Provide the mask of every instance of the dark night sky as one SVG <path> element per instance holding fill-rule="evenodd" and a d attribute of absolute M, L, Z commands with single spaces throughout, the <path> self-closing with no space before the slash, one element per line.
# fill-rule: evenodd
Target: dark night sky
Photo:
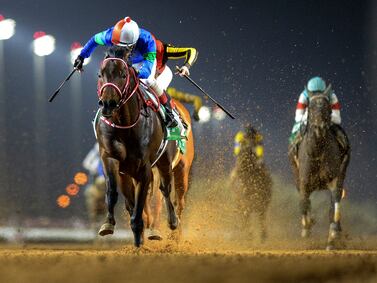
<path fill-rule="evenodd" d="M 267 165 L 288 182 L 292 179 L 286 155 L 287 141 L 293 123 L 296 100 L 307 80 L 314 75 L 320 75 L 331 83 L 342 104 L 342 123 L 349 135 L 353 151 L 346 184 L 352 198 L 360 200 L 365 198 L 377 200 L 375 191 L 376 173 L 376 134 L 377 28 L 377 5 L 371 1 L 151 1 L 49 1 L 38 0 L 32 1 L 0 0 L 0 13 L 17 21 L 17 34 L 4 43 L 5 63 L 5 95 L 0 101 L 5 108 L 0 117 L 7 126 L 1 130 L 3 150 L 7 153 L 8 164 L 0 175 L 4 179 L 1 194 L 6 202 L 21 206 L 22 211 L 40 213 L 40 203 L 53 208 L 56 196 L 61 193 L 75 171 L 80 169 L 81 161 L 94 142 L 90 123 L 96 108 L 96 72 L 105 48 L 99 46 L 81 78 L 82 93 L 72 91 L 79 81 L 76 77 L 63 91 L 53 104 L 47 104 L 47 98 L 69 71 L 68 52 L 72 41 L 84 43 L 95 33 L 109 27 L 122 17 L 129 15 L 145 28 L 164 41 L 183 46 L 195 46 L 199 51 L 199 57 L 191 75 L 211 94 L 237 115 L 237 121 L 214 121 L 194 126 L 197 141 L 198 163 L 215 154 L 225 161 L 227 168 L 233 162 L 231 153 L 233 136 L 243 122 L 250 121 L 256 124 L 265 135 Z M 36 100 L 31 44 L 33 32 L 43 30 L 57 38 L 57 51 L 45 59 L 46 91 L 40 101 Z M 43 121 L 41 135 L 46 135 L 45 144 L 36 138 L 36 114 L 45 108 L 47 113 Z M 171 85 L 181 90 L 197 94 L 196 90 L 181 78 L 175 78 Z M 44 161 L 36 163 L 36 149 L 47 155 Z M 40 186 L 35 180 L 38 170 L 47 181 Z M 81 211 L 81 202 L 72 208 Z M 79 109 L 80 115 L 75 119 L 75 109 Z M 57 214 L 57 210 L 50 211 L 51 215 Z M 176 62 L 172 61 L 169 66 L 174 67 Z M 77 139 L 72 135 L 79 132 Z"/>

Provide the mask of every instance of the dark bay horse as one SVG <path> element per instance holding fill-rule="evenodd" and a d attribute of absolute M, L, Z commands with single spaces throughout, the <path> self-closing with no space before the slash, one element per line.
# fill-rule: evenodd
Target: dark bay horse
<path fill-rule="evenodd" d="M 240 182 L 240 190 L 237 191 L 239 200 L 242 218 L 242 224 L 243 228 L 247 227 L 252 213 L 257 215 L 260 226 L 260 237 L 261 241 L 264 241 L 267 235 L 266 228 L 266 213 L 271 200 L 272 182 L 270 174 L 263 161 L 259 160 L 256 154 L 255 146 L 251 138 L 245 138 L 241 145 L 240 151 L 237 157 L 235 172 L 236 176 Z"/>
<path fill-rule="evenodd" d="M 164 138 L 164 126 L 157 113 L 150 108 L 145 106 L 139 86 L 139 82 L 135 70 L 131 67 L 121 58 L 105 58 L 100 68 L 98 86 L 99 103 L 101 107 L 100 118 L 95 120 L 95 127 L 100 150 L 100 155 L 103 163 L 107 189 L 107 204 L 108 212 L 106 221 L 102 226 L 99 232 L 100 235 L 112 234 L 115 226 L 114 210 L 118 197 L 117 187 L 121 190 L 125 197 L 126 208 L 130 215 L 130 225 L 134 235 L 134 243 L 138 248 L 143 242 L 144 223 L 142 215 L 148 191 L 152 177 L 152 164 L 157 160 L 156 166 L 161 177 L 161 183 L 160 188 L 166 203 L 169 227 L 173 230 L 178 227 L 179 221 L 170 196 L 173 180 L 172 164 L 177 152 L 177 146 L 175 141 L 169 141 L 162 155 L 158 158 Z M 138 186 L 132 185 L 134 180 Z"/>
<path fill-rule="evenodd" d="M 330 223 L 327 247 L 327 249 L 333 249 L 339 246 L 341 233 L 340 216 L 340 203 L 342 196 L 344 179 L 346 175 L 346 171 L 350 158 L 350 150 L 349 145 L 345 151 L 340 145 L 332 129 L 330 95 L 332 91 L 330 84 L 323 93 L 312 93 L 308 91 L 309 96 L 308 119 L 306 130 L 299 148 L 297 158 L 290 153 L 290 157 L 296 181 L 296 185 L 300 195 L 300 208 L 302 215 L 302 236 L 305 237 L 309 236 L 311 228 L 314 222 L 310 214 L 311 207 L 310 196 L 313 191 L 327 189 L 331 191 L 331 204 L 329 214 Z"/>

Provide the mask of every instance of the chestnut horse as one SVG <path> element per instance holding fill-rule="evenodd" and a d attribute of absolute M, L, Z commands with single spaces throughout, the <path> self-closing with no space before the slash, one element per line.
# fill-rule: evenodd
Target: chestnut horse
<path fill-rule="evenodd" d="M 114 210 L 118 197 L 117 187 L 119 187 L 125 197 L 126 207 L 130 215 L 130 225 L 134 235 L 134 243 L 138 248 L 143 242 L 143 234 L 144 230 L 143 211 L 152 177 L 152 164 L 156 166 L 161 178 L 160 189 L 164 197 L 167 209 L 168 223 L 171 230 L 175 230 L 180 223 L 170 196 L 173 180 L 173 164 L 177 155 L 178 149 L 176 141 L 170 141 L 164 147 L 164 122 L 160 119 L 159 115 L 144 103 L 143 95 L 139 87 L 139 81 L 135 70 L 131 67 L 121 58 L 109 57 L 103 61 L 99 72 L 98 87 L 99 103 L 101 107 L 99 114 L 99 119 L 95 119 L 95 128 L 100 150 L 100 155 L 104 168 L 107 190 L 107 218 L 99 232 L 101 236 L 113 233 L 115 224 Z M 184 174 L 174 173 L 175 184 L 185 183 Z M 138 184 L 134 188 L 133 180 Z"/>
<path fill-rule="evenodd" d="M 181 221 L 182 219 L 182 214 L 185 204 L 185 195 L 189 188 L 189 182 L 190 172 L 194 156 L 194 141 L 191 126 L 191 120 L 189 112 L 181 103 L 176 100 L 174 100 L 178 111 L 183 119 L 188 124 L 187 134 L 186 151 L 184 154 L 180 153 L 173 165 L 173 171 L 175 183 L 175 198 L 178 216 Z M 147 223 L 146 227 L 149 228 L 148 233 L 148 238 L 151 240 L 161 240 L 162 238 L 160 231 L 160 217 L 162 206 L 162 199 L 163 197 L 158 189 L 160 182 L 160 178 L 158 170 L 153 170 L 153 184 L 145 208 Z"/>

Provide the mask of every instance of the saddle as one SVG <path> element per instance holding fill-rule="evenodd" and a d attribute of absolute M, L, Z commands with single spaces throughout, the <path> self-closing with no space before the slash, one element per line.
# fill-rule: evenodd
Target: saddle
<path fill-rule="evenodd" d="M 186 151 L 186 145 L 188 124 L 183 118 L 181 114 L 179 113 L 177 109 L 173 109 L 173 114 L 178 122 L 178 126 L 173 128 L 166 127 L 166 111 L 163 105 L 160 104 L 157 97 L 154 92 L 142 84 L 140 86 L 141 95 L 143 99 L 146 106 L 150 108 L 155 112 L 159 113 L 159 116 L 163 123 L 164 133 L 164 140 L 169 141 L 169 140 L 176 141 L 179 149 L 183 155 Z"/>

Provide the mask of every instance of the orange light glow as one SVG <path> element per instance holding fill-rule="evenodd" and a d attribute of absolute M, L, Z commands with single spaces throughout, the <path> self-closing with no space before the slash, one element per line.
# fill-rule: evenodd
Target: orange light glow
<path fill-rule="evenodd" d="M 66 187 L 66 191 L 68 195 L 72 196 L 76 196 L 79 192 L 80 189 L 78 185 L 74 184 L 70 184 Z"/>
<path fill-rule="evenodd" d="M 57 199 L 56 201 L 58 206 L 62 208 L 65 208 L 69 206 L 70 204 L 70 197 L 66 195 L 60 195 Z"/>
<path fill-rule="evenodd" d="M 88 176 L 84 173 L 81 172 L 77 173 L 74 177 L 74 182 L 78 185 L 85 185 L 88 181 Z"/>

